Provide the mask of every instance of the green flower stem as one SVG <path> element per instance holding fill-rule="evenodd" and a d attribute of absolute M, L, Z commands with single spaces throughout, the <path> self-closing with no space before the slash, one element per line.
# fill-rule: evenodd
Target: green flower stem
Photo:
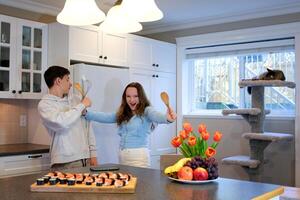
<path fill-rule="evenodd" d="M 218 142 L 214 142 L 211 146 L 212 148 L 216 149 L 217 145 L 218 147 Z"/>
<path fill-rule="evenodd" d="M 179 147 L 180 152 L 181 152 L 184 157 L 189 157 L 189 156 L 182 147 Z"/>
<path fill-rule="evenodd" d="M 186 143 L 182 143 L 181 148 L 185 151 L 188 156 L 188 157 L 192 157 L 192 153 L 189 148 L 189 147 Z"/>

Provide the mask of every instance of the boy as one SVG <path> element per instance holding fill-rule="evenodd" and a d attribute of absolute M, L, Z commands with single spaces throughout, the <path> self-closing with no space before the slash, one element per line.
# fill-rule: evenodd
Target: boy
<path fill-rule="evenodd" d="M 38 110 L 41 116 L 43 123 L 47 130 L 51 138 L 50 154 L 51 156 L 51 168 L 54 170 L 58 170 L 79 167 L 83 167 L 88 164 L 93 165 L 97 165 L 95 142 L 94 133 L 86 128 L 84 119 L 81 117 L 82 113 L 86 108 L 91 106 L 91 100 L 86 96 L 80 103 L 80 98 L 77 98 L 68 96 L 72 84 L 69 77 L 70 73 L 68 69 L 58 66 L 51 66 L 44 72 L 44 78 L 49 90 L 48 94 L 44 95 L 38 106 Z"/>

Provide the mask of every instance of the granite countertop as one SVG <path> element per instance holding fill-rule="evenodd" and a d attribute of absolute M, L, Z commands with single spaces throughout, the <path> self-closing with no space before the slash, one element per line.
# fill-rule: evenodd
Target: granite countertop
<path fill-rule="evenodd" d="M 204 184 L 184 184 L 176 182 L 170 180 L 159 170 L 144 168 L 140 168 L 122 165 L 116 165 L 120 168 L 120 172 L 124 172 L 132 174 L 137 177 L 137 184 L 135 193 L 131 194 L 79 193 L 69 192 L 71 193 L 46 192 L 30 192 L 30 185 L 36 181 L 36 179 L 41 177 L 48 172 L 44 170 L 42 173 L 1 179 L 0 180 L 0 188 L 1 200 L 15 200 L 19 199 L 26 200 L 55 200 L 59 199 L 70 200 L 93 200 L 97 199 L 112 200 L 131 200 L 146 199 L 144 200 L 177 199 L 192 200 L 199 199 L 203 200 L 236 199 L 243 199 L 248 200 L 278 188 L 278 185 L 269 184 L 245 181 L 223 178 L 219 178 L 212 182 Z M 79 173 L 88 172 L 92 173 L 88 167 L 64 171 L 63 172 Z"/>
<path fill-rule="evenodd" d="M 43 145 L 27 143 L 23 143 L 21 144 L 10 144 L 0 145 L 0 157 L 3 156 L 21 155 L 28 154 L 48 153 L 49 153 L 49 146 L 47 145 Z"/>

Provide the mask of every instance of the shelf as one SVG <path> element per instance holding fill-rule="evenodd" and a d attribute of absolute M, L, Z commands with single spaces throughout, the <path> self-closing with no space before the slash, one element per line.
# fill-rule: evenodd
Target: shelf
<path fill-rule="evenodd" d="M 247 139 L 253 139 L 258 140 L 269 141 L 273 142 L 285 140 L 292 140 L 294 138 L 293 135 L 289 134 L 281 133 L 276 133 L 267 132 L 263 133 L 245 133 L 241 136 Z"/>
<path fill-rule="evenodd" d="M 277 80 L 243 80 L 239 82 L 239 87 L 244 88 L 242 87 L 255 86 L 272 87 L 284 87 L 295 88 L 296 84 L 293 82 Z"/>
<path fill-rule="evenodd" d="M 261 113 L 261 110 L 257 108 L 250 108 L 248 109 L 228 109 L 222 110 L 222 114 L 225 115 L 235 114 L 238 115 L 257 115 Z"/>
<path fill-rule="evenodd" d="M 260 161 L 258 160 L 250 159 L 250 157 L 249 156 L 239 155 L 237 156 L 233 156 L 222 159 L 222 164 L 231 165 L 237 165 L 250 168 L 257 168 L 260 163 Z"/>

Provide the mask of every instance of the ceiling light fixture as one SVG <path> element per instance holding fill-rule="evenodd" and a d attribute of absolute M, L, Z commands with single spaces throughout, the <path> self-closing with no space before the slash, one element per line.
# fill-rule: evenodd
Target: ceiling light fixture
<path fill-rule="evenodd" d="M 142 30 L 142 25 L 136 20 L 130 16 L 128 15 L 127 11 L 123 9 L 123 5 L 122 0 L 118 0 L 112 8 L 108 11 L 107 16 L 104 22 L 100 24 L 100 29 L 105 32 L 110 33 L 129 33 L 138 32 L 138 31 Z"/>
<path fill-rule="evenodd" d="M 57 17 L 57 21 L 62 24 L 76 26 L 81 26 L 95 24 L 100 22 L 104 20 L 105 16 L 104 12 L 100 10 L 95 2 L 95 0 L 66 0 L 63 10 L 59 13 Z"/>
<path fill-rule="evenodd" d="M 129 15 L 135 19 L 140 22 L 148 22 L 155 21 L 159 20 L 163 18 L 163 14 L 162 12 L 157 6 L 155 2 L 155 0 L 123 0 L 122 6 L 126 11 L 128 14 Z"/>

